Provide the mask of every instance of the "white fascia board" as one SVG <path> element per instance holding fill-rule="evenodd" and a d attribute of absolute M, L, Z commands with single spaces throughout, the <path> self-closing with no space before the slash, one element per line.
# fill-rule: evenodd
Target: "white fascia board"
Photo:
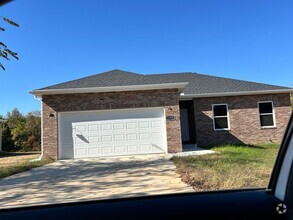
<path fill-rule="evenodd" d="M 199 98 L 210 97 L 214 97 L 233 96 L 239 96 L 252 95 L 271 94 L 289 93 L 293 93 L 293 89 L 280 89 L 278 90 L 268 90 L 250 91 L 231 92 L 221 93 L 212 93 L 194 94 L 190 94 L 180 95 L 179 98 L 180 100 L 184 100 L 192 98 Z"/>
<path fill-rule="evenodd" d="M 165 89 L 171 89 L 175 88 L 179 89 L 179 93 L 187 86 L 188 82 L 182 82 L 178 83 L 169 83 L 159 84 L 139 85 L 122 86 L 104 87 L 98 87 L 82 88 L 62 89 L 57 89 L 39 90 L 35 90 L 28 92 L 30 93 L 37 96 L 47 95 L 62 94 L 67 94 L 84 93 L 88 93 L 109 92 L 130 91 L 144 90 Z"/>

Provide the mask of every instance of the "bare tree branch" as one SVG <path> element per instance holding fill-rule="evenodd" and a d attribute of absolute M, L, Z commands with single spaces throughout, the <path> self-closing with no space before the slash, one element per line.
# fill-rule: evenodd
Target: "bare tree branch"
<path fill-rule="evenodd" d="M 2 42 L 0 42 L 0 58 L 4 58 L 4 59 L 9 61 L 10 59 L 9 55 L 10 56 L 17 60 L 19 60 L 18 54 L 15 52 L 14 52 L 7 47 L 7 45 Z M 2 17 L 3 21 L 13 26 L 18 27 L 19 27 L 19 24 L 9 19 L 1 16 L 0 17 Z M 4 71 L 5 71 L 5 67 L 0 62 L 0 68 Z M 5 31 L 5 29 L 1 27 L 0 26 L 0 31 Z M 0 7 L 3 1 L 0 0 Z M 6 1 L 6 3 L 8 2 L 10 1 Z"/>
<path fill-rule="evenodd" d="M 19 24 L 18 24 L 11 20 L 7 18 L 3 17 L 2 18 L 3 20 L 8 23 L 14 26 L 19 27 Z"/>

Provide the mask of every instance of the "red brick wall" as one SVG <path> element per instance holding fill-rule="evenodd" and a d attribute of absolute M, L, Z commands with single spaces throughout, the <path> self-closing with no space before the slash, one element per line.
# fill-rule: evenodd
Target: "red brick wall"
<path fill-rule="evenodd" d="M 225 97 L 203 98 L 198 98 L 194 99 L 195 119 L 197 140 L 198 146 L 212 145 L 216 144 L 233 143 L 245 143 L 249 144 L 266 143 L 274 142 L 275 143 L 281 143 L 282 138 L 291 113 L 290 102 L 290 98 L 289 94 L 276 94 L 272 95 L 259 95 L 241 96 Z M 224 103 L 228 104 L 230 123 L 230 131 L 214 131 L 213 127 L 212 110 L 212 104 L 220 104 Z M 260 128 L 258 109 L 258 101 L 273 101 L 275 110 L 276 128 Z"/>
<path fill-rule="evenodd" d="M 138 108 L 153 107 L 164 107 L 165 109 L 166 116 L 171 115 L 175 116 L 177 120 L 171 121 L 166 120 L 168 148 L 168 152 L 182 152 L 181 137 L 181 133 L 179 112 L 178 89 L 166 89 L 164 90 L 134 91 L 122 92 L 93 93 L 79 94 L 49 95 L 42 96 L 43 106 L 43 148 L 44 156 L 58 159 L 58 112 L 92 110 L 113 109 Z M 54 115 L 54 117 L 50 117 L 50 113 Z"/>

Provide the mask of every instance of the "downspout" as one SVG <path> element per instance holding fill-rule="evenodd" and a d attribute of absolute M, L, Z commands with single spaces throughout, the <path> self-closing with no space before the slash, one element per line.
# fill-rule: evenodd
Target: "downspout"
<path fill-rule="evenodd" d="M 43 157 L 43 106 L 42 97 L 40 97 L 36 95 L 35 94 L 34 98 L 39 101 L 41 102 L 41 154 L 39 158 L 31 160 L 32 161 L 38 161 L 42 159 Z"/>

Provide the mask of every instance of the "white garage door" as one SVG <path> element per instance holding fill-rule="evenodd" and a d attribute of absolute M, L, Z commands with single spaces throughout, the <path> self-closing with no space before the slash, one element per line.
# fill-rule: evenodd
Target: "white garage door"
<path fill-rule="evenodd" d="M 167 152 L 166 124 L 163 108 L 149 108 L 147 109 L 138 109 L 112 110 L 88 112 L 81 112 L 59 113 L 59 159 L 111 156 L 139 154 L 162 153 Z"/>

